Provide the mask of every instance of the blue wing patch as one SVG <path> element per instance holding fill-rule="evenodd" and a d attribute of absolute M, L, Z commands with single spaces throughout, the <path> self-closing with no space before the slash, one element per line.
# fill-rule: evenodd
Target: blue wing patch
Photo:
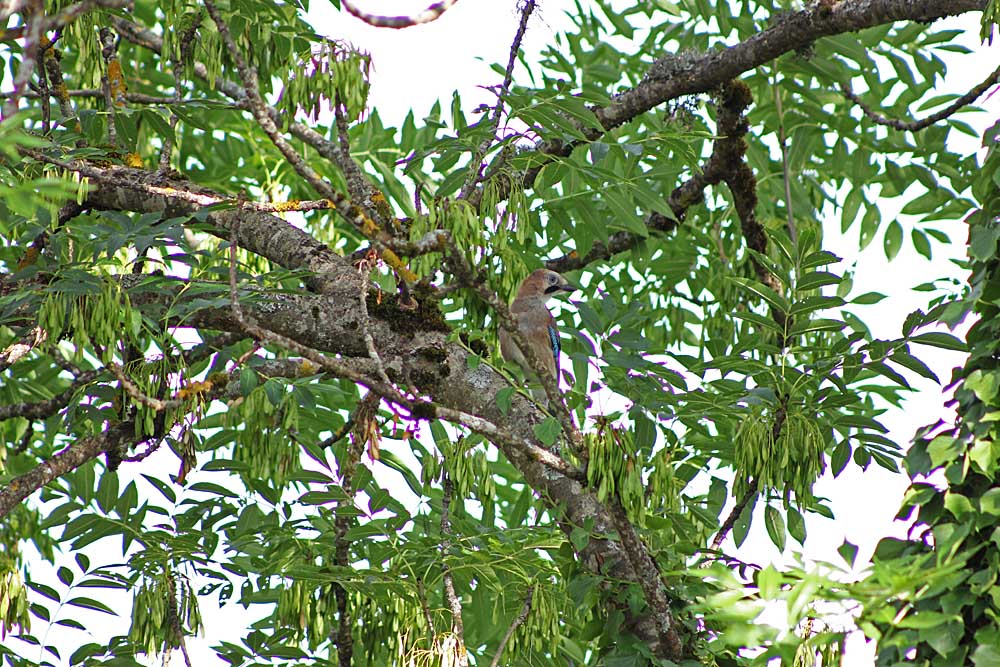
<path fill-rule="evenodd" d="M 549 336 L 550 344 L 553 354 L 558 366 L 559 355 L 561 347 L 560 346 L 560 341 L 558 331 L 555 326 L 549 325 L 547 329 Z"/>

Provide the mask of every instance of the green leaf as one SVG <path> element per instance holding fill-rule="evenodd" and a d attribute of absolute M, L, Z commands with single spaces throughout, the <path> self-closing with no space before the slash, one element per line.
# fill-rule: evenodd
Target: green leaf
<path fill-rule="evenodd" d="M 965 388 L 974 392 L 977 398 L 982 402 L 988 405 L 992 404 L 1000 391 L 1000 372 L 992 371 L 984 373 L 981 369 L 975 369 L 966 379 L 964 385 Z"/>
<path fill-rule="evenodd" d="M 258 386 L 259 378 L 255 370 L 248 366 L 246 366 L 240 370 L 239 385 L 241 396 L 246 397 Z"/>
<path fill-rule="evenodd" d="M 878 292 L 867 292 L 850 300 L 850 303 L 861 305 L 870 305 L 879 303 L 886 298 L 886 295 Z"/>
<path fill-rule="evenodd" d="M 936 375 L 926 364 L 902 349 L 897 349 L 890 355 L 889 360 L 902 366 L 928 379 L 940 384 L 940 380 Z"/>
<path fill-rule="evenodd" d="M 800 270 L 804 270 L 830 264 L 838 263 L 842 259 L 830 251 L 823 251 L 811 252 L 800 262 Z"/>
<path fill-rule="evenodd" d="M 910 337 L 908 341 L 954 351 L 967 352 L 967 348 L 965 342 L 953 335 L 943 332 L 929 332 Z"/>
<path fill-rule="evenodd" d="M 831 467 L 834 477 L 838 477 L 845 467 L 850 458 L 852 452 L 849 439 L 845 438 L 837 444 L 831 455 Z"/>
<path fill-rule="evenodd" d="M 736 546 L 738 547 L 742 545 L 748 535 L 750 526 L 752 522 L 753 511 L 760 494 L 755 493 L 744 507 L 733 526 L 733 539 Z"/>
<path fill-rule="evenodd" d="M 784 522 L 778 509 L 769 504 L 765 508 L 765 524 L 768 535 L 772 542 L 780 552 L 784 550 L 786 543 L 786 535 Z"/>
<path fill-rule="evenodd" d="M 1000 667 L 1000 644 L 996 643 L 982 644 L 976 647 L 971 657 L 972 663 L 975 667 Z"/>
<path fill-rule="evenodd" d="M 496 395 L 496 403 L 497 407 L 504 416 L 508 415 L 510 410 L 513 395 L 515 391 L 515 387 L 506 387 L 499 390 Z"/>
<path fill-rule="evenodd" d="M 995 487 L 986 491 L 980 498 L 980 510 L 984 513 L 994 516 L 1000 516 L 1000 488 Z"/>
<path fill-rule="evenodd" d="M 757 281 L 745 278 L 737 277 L 729 277 L 729 280 L 736 284 L 748 292 L 762 299 L 772 307 L 784 313 L 788 313 L 789 309 L 789 305 L 786 299 L 767 286 Z"/>
<path fill-rule="evenodd" d="M 858 551 L 858 547 L 845 539 L 842 544 L 837 550 L 847 565 L 853 568 Z"/>
<path fill-rule="evenodd" d="M 561 426 L 559 422 L 556 418 L 550 416 L 540 423 L 533 426 L 533 431 L 540 441 L 547 446 L 554 445 L 561 431 Z"/>
<path fill-rule="evenodd" d="M 66 604 L 78 607 L 95 611 L 99 611 L 107 614 L 117 616 L 118 614 L 102 602 L 85 597 L 77 597 L 72 599 L 68 600 Z"/>
<path fill-rule="evenodd" d="M 902 246 L 903 232 L 902 227 L 898 221 L 893 220 L 889 225 L 886 230 L 884 238 L 884 250 L 886 258 L 891 261 L 897 256 Z"/>
<path fill-rule="evenodd" d="M 803 545 L 806 538 L 806 528 L 803 516 L 796 508 L 789 505 L 786 509 L 788 529 L 789 534 L 800 544 Z"/>
<path fill-rule="evenodd" d="M 841 276 L 830 272 L 820 271 L 803 274 L 798 280 L 796 286 L 798 290 L 805 291 L 819 288 L 827 285 L 838 284 L 842 278 Z"/>

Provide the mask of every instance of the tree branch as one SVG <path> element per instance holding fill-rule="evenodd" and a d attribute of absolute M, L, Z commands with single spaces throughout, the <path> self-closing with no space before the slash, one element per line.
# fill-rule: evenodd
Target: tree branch
<path fill-rule="evenodd" d="M 449 513 L 453 490 L 453 484 L 447 472 L 443 472 L 443 487 L 440 524 L 441 540 L 440 544 L 441 562 L 445 599 L 451 612 L 452 622 L 452 632 L 456 640 L 454 664 L 460 667 L 468 667 L 468 656 L 464 639 L 464 628 L 461 602 L 456 593 L 453 579 L 447 560 L 452 546 L 451 537 L 451 526 Z"/>
<path fill-rule="evenodd" d="M 976 101 L 990 87 L 1000 81 L 1000 68 L 996 68 L 985 80 L 957 99 L 947 107 L 921 120 L 915 120 L 907 121 L 899 119 L 893 119 L 875 111 L 861 100 L 851 89 L 848 84 L 841 84 L 841 91 L 845 98 L 857 105 L 862 111 L 864 115 L 875 123 L 902 131 L 916 132 L 926 128 L 952 115 L 964 107 Z"/>
<path fill-rule="evenodd" d="M 342 0 L 342 6 L 350 14 L 370 25 L 377 27 L 400 29 L 431 22 L 441 17 L 454 4 L 459 0 L 441 0 L 432 4 L 419 13 L 409 16 L 385 16 L 370 14 L 362 11 L 350 0 Z"/>
<path fill-rule="evenodd" d="M 103 433 L 79 439 L 46 461 L 11 481 L 5 488 L 0 489 L 0 518 L 4 517 L 19 503 L 40 488 L 107 451 L 133 445 L 142 440 L 135 435 L 134 423 L 126 422 L 112 427 Z"/>
<path fill-rule="evenodd" d="M 533 596 L 535 589 L 534 584 L 528 588 L 522 608 L 505 633 L 499 644 L 495 655 L 491 663 L 490 667 L 498 667 L 504 651 L 508 642 L 516 630 L 527 618 L 531 610 Z"/>
<path fill-rule="evenodd" d="M 432 294 L 420 296 L 418 310 L 400 309 L 397 296 L 368 301 L 370 332 L 389 377 L 397 387 L 414 387 L 419 396 L 434 396 L 434 403 L 399 396 L 395 389 L 371 381 L 372 365 L 367 359 L 325 358 L 316 351 L 367 358 L 368 350 L 359 329 L 362 318 L 357 298 L 361 278 L 353 265 L 306 233 L 271 214 L 239 209 L 212 210 L 205 219 L 211 232 L 288 269 L 311 271 L 310 282 L 320 294 L 277 294 L 260 303 L 258 313 L 253 299 L 246 306 L 248 314 L 283 334 L 283 338 L 264 332 L 262 339 L 314 361 L 320 369 L 332 371 L 398 400 L 414 419 L 442 418 L 461 424 L 488 437 L 521 472 L 526 482 L 558 510 L 559 521 L 566 532 L 574 526 L 593 526 L 593 536 L 578 554 L 583 568 L 616 581 L 639 582 L 619 541 L 606 538 L 616 531 L 609 511 L 588 492 L 573 469 L 554 463 L 532 430 L 545 416 L 529 398 L 515 394 L 503 412 L 497 404 L 496 394 L 509 386 L 505 378 L 484 363 L 470 368 L 467 349 L 448 339 L 452 332 L 437 308 Z M 190 216 L 203 207 L 189 199 L 219 196 L 183 180 L 168 180 L 153 173 L 121 168 L 102 170 L 114 177 L 93 181 L 97 188 L 87 194 L 87 206 L 147 213 L 158 212 L 167 217 Z M 245 332 L 229 307 L 207 307 L 188 314 L 176 324 L 222 331 Z M 171 299 L 185 282 L 161 278 L 154 289 L 129 291 L 134 308 Z M 627 623 L 658 654 L 665 650 L 644 612 L 625 610 Z M 190 190 L 182 196 L 147 191 L 150 184 L 167 189 Z M 121 280 L 140 280 L 124 275 Z"/>
<path fill-rule="evenodd" d="M 857 31 L 874 26 L 906 20 L 925 22 L 984 8 L 988 0 L 844 0 L 835 4 L 815 3 L 800 11 L 786 14 L 771 26 L 730 47 L 716 49 L 703 54 L 682 53 L 663 56 L 655 61 L 639 84 L 616 95 L 608 106 L 592 108 L 603 130 L 578 124 L 585 139 L 578 141 L 547 140 L 534 150 L 547 159 L 534 159 L 535 165 L 524 172 L 520 178 L 505 178 L 498 186 L 498 197 L 508 196 L 515 183 L 530 189 L 543 167 L 553 159 L 569 156 L 574 148 L 596 140 L 609 131 L 664 103 L 684 96 L 709 92 L 751 70 L 790 52 L 794 52 L 823 37 Z M 479 187 L 468 199 L 477 208 L 481 203 L 485 188 Z"/>
<path fill-rule="evenodd" d="M 12 343 L 0 353 L 0 371 L 5 370 L 17 362 L 25 356 L 33 349 L 44 342 L 48 336 L 47 332 L 40 327 L 36 326 L 26 333 L 16 342 Z"/>
<path fill-rule="evenodd" d="M 520 21 L 512 43 L 503 81 L 497 93 L 497 101 L 490 119 L 490 131 L 488 135 L 479 145 L 469 164 L 469 175 L 458 197 L 460 199 L 467 199 L 476 186 L 482 179 L 482 161 L 496 137 L 505 99 L 513 77 L 513 70 L 526 31 L 529 18 L 536 6 L 535 0 L 525 0 L 520 9 Z"/>
<path fill-rule="evenodd" d="M 356 491 L 354 483 L 354 472 L 364 450 L 364 440 L 359 433 L 360 427 L 352 433 L 350 443 L 345 453 L 345 459 L 339 466 L 341 485 L 345 498 L 337 502 L 337 507 L 334 525 L 335 532 L 334 563 L 338 566 L 346 568 L 349 564 L 349 543 L 346 537 L 354 516 L 350 511 L 354 506 Z M 334 588 L 338 612 L 338 624 L 336 634 L 332 639 L 337 647 L 338 664 L 342 667 L 350 667 L 353 654 L 353 638 L 351 628 L 351 619 L 346 590 L 338 584 Z M 379 402 L 379 397 L 370 391 L 357 405 L 352 423 L 361 424 L 372 418 Z"/>

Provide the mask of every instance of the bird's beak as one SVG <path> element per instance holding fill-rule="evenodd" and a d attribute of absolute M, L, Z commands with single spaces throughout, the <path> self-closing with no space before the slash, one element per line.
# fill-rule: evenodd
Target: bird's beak
<path fill-rule="evenodd" d="M 553 295 L 558 292 L 563 291 L 568 292 L 572 292 L 577 291 L 577 287 L 566 282 L 559 285 L 552 285 L 545 289 L 545 295 Z"/>

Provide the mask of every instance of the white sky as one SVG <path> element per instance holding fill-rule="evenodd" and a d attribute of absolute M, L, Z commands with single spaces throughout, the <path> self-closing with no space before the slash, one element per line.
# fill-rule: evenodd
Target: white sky
<path fill-rule="evenodd" d="M 372 54 L 374 67 L 370 103 L 387 125 L 398 125 L 411 108 L 418 120 L 438 98 L 446 109 L 454 90 L 460 91 L 466 111 L 494 100 L 492 94 L 480 87 L 497 85 L 499 77 L 487 66 L 491 63 L 505 64 L 518 19 L 513 1 L 461 0 L 435 23 L 402 30 L 375 29 L 334 10 L 326 0 L 313 0 L 307 18 L 329 38 L 344 39 Z M 931 276 L 965 277 L 949 260 L 964 257 L 965 225 L 958 220 L 948 228 L 940 223 L 933 225 L 950 233 L 956 244 L 936 249 L 933 262 L 918 256 L 908 244 L 891 264 L 885 261 L 880 238 L 858 257 L 856 227 L 843 237 L 836 222 L 826 225 L 826 248 L 857 263 L 855 294 L 879 290 L 891 297 L 876 306 L 858 307 L 857 311 L 878 338 L 897 337 L 905 314 L 925 305 L 926 295 L 908 291 Z M 851 463 L 838 480 L 825 478 L 817 484 L 816 495 L 829 497 L 837 517 L 836 522 L 807 516 L 808 541 L 803 552 L 807 558 L 839 562 L 836 549 L 845 538 L 860 547 L 857 561 L 864 564 L 881 536 L 905 534 L 905 527 L 892 522 L 907 484 L 906 476 L 889 474 L 874 463 L 864 473 Z M 204 637 L 187 642 L 195 666 L 206 667 L 225 665 L 209 647 L 223 640 L 238 642 L 246 625 L 262 614 L 252 607 L 248 613 L 232 603 L 217 612 L 211 598 L 201 602 L 207 630 Z M 915 429 L 943 413 L 940 389 L 928 380 L 909 378 L 920 391 L 908 399 L 903 410 L 892 411 L 883 418 L 895 442 L 908 443 Z M 971 31 L 966 44 L 978 50 L 977 55 L 952 59 L 962 64 L 952 68 L 940 92 L 964 92 L 983 79 L 1000 60 L 997 47 L 987 49 L 977 44 L 978 17 L 948 23 Z M 564 13 L 574 10 L 570 0 L 544 0 L 532 20 L 523 46 L 528 61 L 535 61 L 540 50 L 553 42 L 556 33 L 570 24 Z M 759 564 L 791 562 L 790 553 L 778 554 L 763 530 L 763 520 L 758 516 L 746 542 L 734 555 Z M 107 626 L 86 640 L 75 630 L 53 629 L 66 637 L 64 657 L 84 641 L 106 641 L 107 636 L 127 632 L 129 603 L 122 597 L 122 618 L 99 617 Z M 928 349 L 921 356 L 943 380 L 950 377 L 952 367 L 961 362 L 961 355 Z M 362 6 L 370 11 L 397 14 L 416 12 L 429 4 L 424 1 L 366 2 Z M 845 666 L 860 667 L 873 664 L 872 651 L 857 634 L 849 643 Z M 990 99 L 991 113 L 964 117 L 978 128 L 984 128 L 1000 115 L 1000 100 Z M 147 460 L 148 469 L 176 468 L 176 460 L 165 451 Z M 129 478 L 142 472 L 137 465 L 122 467 L 122 489 Z M 979 145 L 973 140 L 959 136 L 962 150 L 975 150 Z M 32 565 L 32 576 L 41 582 L 55 579 Z M 184 664 L 177 653 L 171 664 Z M 36 619 L 35 633 L 40 635 L 40 622 Z M 780 615 L 771 620 L 780 625 Z"/>

